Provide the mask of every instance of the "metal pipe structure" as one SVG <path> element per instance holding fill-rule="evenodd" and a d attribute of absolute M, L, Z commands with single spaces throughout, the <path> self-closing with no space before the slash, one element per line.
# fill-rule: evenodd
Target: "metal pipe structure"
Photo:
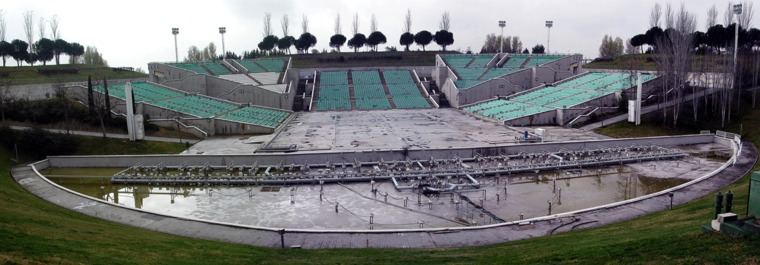
<path fill-rule="evenodd" d="M 226 185 L 298 184 L 311 185 L 317 183 L 356 182 L 390 180 L 400 189 L 409 188 L 397 182 L 402 179 L 413 180 L 472 176 L 479 177 L 505 175 L 557 169 L 573 169 L 677 159 L 683 158 L 687 155 L 675 150 L 653 146 L 647 147 L 613 148 L 577 152 L 524 154 L 513 156 L 498 156 L 474 158 L 470 164 L 465 164 L 458 160 L 437 160 L 424 167 L 416 167 L 423 161 L 397 161 L 378 166 L 379 170 L 366 169 L 362 170 L 351 164 L 337 164 L 333 167 L 322 165 L 311 165 L 307 166 L 294 164 L 275 166 L 280 173 L 272 174 L 272 166 L 239 166 L 238 172 L 248 172 L 235 175 L 235 170 L 227 167 L 199 166 L 188 167 L 164 166 L 134 166 L 113 176 L 110 182 L 124 184 L 183 184 L 196 185 L 203 184 Z M 178 169 L 179 174 L 166 174 L 168 169 Z M 472 178 L 468 185 L 479 185 Z M 360 166 L 371 166 L 376 163 L 364 163 Z M 557 157 L 563 157 L 562 161 L 557 161 Z M 260 168 L 264 172 L 258 172 Z"/>
<path fill-rule="evenodd" d="M 179 28 L 172 28 L 172 33 L 174 37 L 175 55 L 175 63 L 178 63 L 178 49 L 177 40 L 177 36 L 179 33 Z"/>

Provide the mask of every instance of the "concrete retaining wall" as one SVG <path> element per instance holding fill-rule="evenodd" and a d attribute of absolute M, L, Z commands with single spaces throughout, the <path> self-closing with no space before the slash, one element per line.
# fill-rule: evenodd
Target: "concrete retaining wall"
<path fill-rule="evenodd" d="M 613 147 L 657 145 L 667 147 L 715 142 L 715 135 L 688 135 L 684 136 L 672 136 L 623 139 L 610 139 L 586 141 L 578 141 L 497 146 L 493 147 L 450 149 L 404 150 L 341 152 L 308 152 L 286 153 L 258 153 L 250 155 L 152 155 L 130 156 L 55 156 L 47 157 L 52 167 L 129 167 L 137 164 L 148 165 L 162 164 L 166 166 L 188 164 L 195 164 L 202 165 L 207 163 L 213 166 L 242 165 L 249 165 L 256 162 L 260 165 L 297 164 L 309 163 L 313 164 L 336 163 L 352 163 L 356 160 L 364 162 L 374 162 L 382 159 L 386 161 L 421 160 L 427 160 L 431 158 L 444 159 L 455 157 L 468 158 L 478 155 L 507 155 L 523 153 L 532 153 L 551 152 L 609 148 Z"/>
<path fill-rule="evenodd" d="M 456 81 L 457 77 L 453 71 L 448 67 L 440 56 L 436 56 L 436 68 L 433 69 L 432 76 L 450 103 L 452 107 L 459 107 L 500 96 L 508 96 L 543 84 L 552 83 L 582 73 L 582 68 L 580 64 L 582 59 L 582 55 L 568 55 L 558 60 L 541 65 L 533 68 L 529 68 L 489 80 L 466 89 L 460 89 L 455 87 L 454 83 L 448 80 Z M 504 58 L 507 54 L 498 54 L 496 58 Z M 495 60 L 490 63 L 495 65 L 498 60 Z"/>
<path fill-rule="evenodd" d="M 86 88 L 87 82 L 85 81 L 83 82 L 53 83 L 21 85 L 14 85 L 9 88 L 7 95 L 9 99 L 34 101 L 35 100 L 42 100 L 54 98 L 58 92 L 62 90 L 68 95 L 81 92 L 80 85 Z M 133 78 L 131 79 L 119 79 L 109 80 L 109 82 L 125 82 L 130 81 L 134 82 L 147 80 L 144 78 Z M 93 83 L 100 82 L 102 80 L 93 80 Z"/>
<path fill-rule="evenodd" d="M 54 165 L 46 160 L 27 166 L 12 169 L 12 176 L 21 186 L 43 199 L 63 207 L 88 215 L 120 223 L 171 234 L 275 248 L 283 248 L 297 245 L 304 248 L 434 248 L 485 245 L 570 231 L 584 223 L 584 228 L 600 226 L 631 219 L 638 216 L 668 209 L 668 204 L 679 205 L 701 197 L 735 181 L 750 171 L 757 160 L 757 151 L 752 145 L 716 137 L 715 142 L 729 145 L 733 156 L 719 168 L 699 178 L 669 189 L 632 199 L 575 211 L 523 220 L 483 226 L 469 227 L 415 229 L 383 230 L 329 230 L 285 229 L 248 226 L 167 215 L 131 208 L 86 196 L 56 184 L 43 177 L 38 171 Z M 579 225 L 566 226 L 569 217 Z"/>

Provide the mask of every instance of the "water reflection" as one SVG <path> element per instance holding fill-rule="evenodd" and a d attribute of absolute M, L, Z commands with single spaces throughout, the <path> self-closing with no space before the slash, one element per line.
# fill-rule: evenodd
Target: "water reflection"
<path fill-rule="evenodd" d="M 313 185 L 275 188 L 238 186 L 234 187 L 113 185 L 106 176 L 98 177 L 47 175 L 50 179 L 66 187 L 84 194 L 126 206 L 179 216 L 250 225 L 293 228 L 347 228 L 366 229 L 368 216 L 373 215 L 375 219 L 375 228 L 416 228 L 421 221 L 428 227 L 445 227 L 459 224 L 446 221 L 462 217 L 461 203 L 450 200 L 449 195 L 422 199 L 425 203 L 417 206 L 415 193 L 395 191 L 391 183 L 379 182 L 380 193 L 392 198 L 385 202 L 370 191 L 368 182 L 342 185 Z M 464 194 L 473 202 L 478 203 L 501 219 L 508 221 L 547 215 L 547 201 L 553 202 L 553 213 L 566 212 L 629 199 L 662 190 L 686 182 L 681 179 L 663 179 L 641 176 L 623 166 L 599 170 L 582 170 L 535 174 L 514 175 L 507 177 L 480 178 L 483 192 L 472 192 Z M 482 214 L 467 213 L 472 223 L 485 224 L 493 221 Z M 403 198 L 410 198 L 409 207 L 403 207 Z M 340 212 L 335 212 L 335 202 L 340 204 Z"/>

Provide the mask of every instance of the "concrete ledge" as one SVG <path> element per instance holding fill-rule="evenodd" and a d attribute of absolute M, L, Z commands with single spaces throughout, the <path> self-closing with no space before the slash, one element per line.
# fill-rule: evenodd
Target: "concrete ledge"
<path fill-rule="evenodd" d="M 535 153 L 607 148 L 616 147 L 657 145 L 664 147 L 670 147 L 684 145 L 710 143 L 723 138 L 710 134 L 702 135 L 688 135 L 619 139 L 609 139 L 540 143 L 521 144 L 460 148 L 438 149 L 412 149 L 408 150 L 396 149 L 357 151 L 311 151 L 287 153 L 257 153 L 249 155 L 123 155 L 101 156 L 52 156 L 48 158 L 52 167 L 129 167 L 137 164 L 146 165 L 158 165 L 207 164 L 211 166 L 248 165 L 256 160 L 260 165 L 297 164 L 310 163 L 315 164 L 331 162 L 336 163 L 352 163 L 356 160 L 363 162 L 384 160 L 389 161 L 418 160 L 427 160 L 431 158 L 447 158 L 458 157 L 463 158 L 493 155 L 510 155 L 524 153 Z"/>
<path fill-rule="evenodd" d="M 38 169 L 49 167 L 51 163 L 47 160 L 13 169 L 12 176 L 20 185 L 35 195 L 62 207 L 88 215 L 115 222 L 166 233 L 197 238 L 223 241 L 265 247 L 277 247 L 299 245 L 305 248 L 424 248 L 457 247 L 492 244 L 541 236 L 569 231 L 579 227 L 590 228 L 627 220 L 643 215 L 667 209 L 670 203 L 669 193 L 674 193 L 673 204 L 679 205 L 709 194 L 739 179 L 750 171 L 757 160 L 757 151 L 754 146 L 748 143 L 743 144 L 722 138 L 721 142 L 731 145 L 733 156 L 719 169 L 700 178 L 667 190 L 621 202 L 571 212 L 514 222 L 510 222 L 485 226 L 469 227 L 397 230 L 319 230 L 271 228 L 248 226 L 165 215 L 127 207 L 83 195 L 53 183 L 39 174 Z"/>

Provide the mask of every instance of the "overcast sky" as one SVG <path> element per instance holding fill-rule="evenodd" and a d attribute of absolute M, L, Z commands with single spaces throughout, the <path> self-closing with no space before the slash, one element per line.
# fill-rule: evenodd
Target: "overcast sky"
<path fill-rule="evenodd" d="M 368 35 L 372 13 L 376 16 L 379 28 L 388 38 L 388 45 L 399 47 L 398 38 L 402 32 L 403 18 L 407 9 L 411 10 L 413 20 L 412 31 L 428 30 L 434 32 L 438 29 L 441 13 L 448 11 L 451 17 L 451 30 L 456 41 L 451 49 L 479 51 L 487 34 L 500 32 L 496 21 L 507 20 L 505 35 L 519 35 L 526 47 L 546 43 L 547 31 L 543 24 L 546 19 L 555 21 L 551 39 L 551 51 L 566 53 L 581 53 L 588 58 L 596 57 L 601 40 L 605 34 L 627 38 L 648 28 L 649 12 L 655 3 L 679 5 L 685 1 L 688 9 L 696 14 L 700 30 L 704 30 L 707 10 L 713 5 L 718 5 L 720 22 L 728 2 L 720 0 L 659 1 L 653 0 L 512 0 L 491 1 L 481 0 L 338 0 L 334 1 L 312 0 L 288 0 L 248 1 L 243 0 L 163 1 L 132 0 L 128 1 L 26 0 L 3 0 L 1 5 L 8 28 L 6 39 L 25 39 L 23 31 L 23 13 L 28 10 L 35 11 L 35 23 L 39 23 L 39 17 L 49 18 L 55 15 L 59 18 L 60 30 L 65 40 L 78 42 L 86 46 L 96 46 L 111 66 L 129 66 L 147 69 L 147 63 L 155 61 L 174 61 L 174 51 L 171 27 L 180 27 L 179 43 L 180 61 L 190 45 L 202 47 L 213 41 L 221 52 L 221 41 L 218 32 L 218 26 L 227 26 L 226 49 L 241 54 L 243 50 L 253 50 L 262 38 L 264 13 L 271 12 L 273 31 L 281 37 L 280 19 L 284 14 L 290 17 L 290 35 L 301 35 L 301 15 L 308 16 L 310 32 L 317 36 L 317 49 L 327 48 L 330 36 L 334 34 L 335 14 L 341 14 L 343 35 L 350 35 L 353 14 L 358 13 L 360 20 L 360 31 Z M 439 49 L 438 45 L 430 45 L 430 49 Z M 35 39 L 39 38 L 36 24 Z M 759 25 L 756 18 L 752 26 Z"/>

